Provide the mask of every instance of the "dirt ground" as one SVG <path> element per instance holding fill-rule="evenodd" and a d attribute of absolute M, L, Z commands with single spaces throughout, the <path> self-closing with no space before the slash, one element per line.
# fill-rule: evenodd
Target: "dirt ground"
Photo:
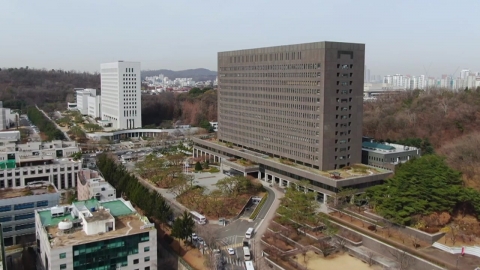
<path fill-rule="evenodd" d="M 318 255 L 311 251 L 308 251 L 306 257 L 306 262 L 305 264 L 303 255 L 298 255 L 295 260 L 299 263 L 305 266 L 309 269 L 323 269 L 327 270 L 348 269 L 363 270 L 382 269 L 381 267 L 374 265 L 375 266 L 370 266 L 362 261 L 345 253 L 341 254 L 334 254 L 325 258 L 321 255 Z"/>
<path fill-rule="evenodd" d="M 174 251 L 178 254 L 191 266 L 195 269 L 198 270 L 208 270 L 208 269 L 204 264 L 205 260 L 203 256 L 199 250 L 195 248 L 189 246 L 185 247 L 183 241 L 180 241 L 176 239 L 174 239 L 174 240 L 170 245 Z M 162 231 L 159 235 L 163 236 L 164 232 L 165 233 L 171 234 L 169 227 L 165 227 L 161 229 Z M 158 227 L 157 230 L 159 229 Z"/>
<path fill-rule="evenodd" d="M 197 270 L 208 270 L 208 269 L 204 264 L 205 260 L 203 256 L 199 250 L 195 248 L 189 247 L 184 248 L 183 241 L 181 241 L 182 258 L 185 259 L 190 266 Z M 179 242 L 175 239 L 170 245 L 174 251 L 179 251 L 179 246 L 178 248 Z"/>

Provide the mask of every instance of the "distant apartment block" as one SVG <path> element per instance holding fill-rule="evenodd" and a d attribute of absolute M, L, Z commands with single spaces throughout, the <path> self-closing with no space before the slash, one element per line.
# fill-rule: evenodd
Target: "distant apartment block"
<path fill-rule="evenodd" d="M 0 130 L 4 130 L 9 128 L 13 126 L 15 122 L 18 115 L 17 113 L 12 113 L 11 109 L 3 107 L 3 103 L 4 102 L 0 101 Z"/>
<path fill-rule="evenodd" d="M 35 225 L 34 210 L 55 206 L 59 204 L 60 195 L 55 187 L 48 182 L 32 182 L 21 188 L 13 189 L 5 188 L 0 190 L 0 223 L 2 224 L 4 241 L 5 246 L 17 245 L 21 243 L 23 238 L 23 242 L 30 243 L 35 241 Z"/>
<path fill-rule="evenodd" d="M 78 172 L 77 195 L 77 200 L 86 200 L 94 198 L 98 200 L 103 200 L 112 199 L 116 198 L 116 189 L 113 187 L 96 171 L 88 169 L 83 169 Z"/>
<path fill-rule="evenodd" d="M 97 89 L 82 89 L 80 90 L 76 90 L 76 100 L 77 100 L 76 104 L 77 108 L 82 115 L 86 115 L 90 116 L 94 118 L 100 117 L 101 113 L 101 96 L 97 94 Z"/>
<path fill-rule="evenodd" d="M 132 129 L 142 127 L 141 116 L 141 87 L 140 62 L 135 62 L 117 61 L 117 62 L 101 64 L 101 89 L 102 93 L 101 108 L 101 118 L 105 121 L 109 121 L 112 126 L 117 129 Z"/>
<path fill-rule="evenodd" d="M 32 182 L 44 181 L 53 184 L 57 189 L 62 190 L 68 189 L 76 187 L 77 172 L 81 169 L 81 161 L 74 161 L 70 156 L 75 153 L 81 151 L 75 142 L 63 141 L 58 140 L 49 142 L 29 142 L 25 144 L 20 144 L 12 132 L 2 133 L 0 135 L 0 189 L 9 188 L 23 188 Z M 2 134 L 8 134 L 3 137 Z"/>
<path fill-rule="evenodd" d="M 391 143 L 382 143 L 376 142 L 372 139 L 367 137 L 363 137 L 362 148 L 362 163 L 375 167 L 381 168 L 394 171 L 397 164 L 403 163 L 415 157 L 419 157 L 421 153 L 420 149 L 414 147 Z"/>
<path fill-rule="evenodd" d="M 391 172 L 379 169 L 367 168 L 368 174 L 360 176 L 350 172 L 352 166 L 361 166 L 362 133 L 365 44 L 329 42 L 311 43 L 224 52 L 218 53 L 218 127 L 217 140 L 194 138 L 194 156 L 222 162 L 222 168 L 226 168 L 286 187 L 304 180 L 308 181 L 310 185 L 309 190 L 319 193 L 317 199 L 326 201 L 327 196 L 334 194 L 341 188 L 349 188 L 362 189 L 369 186 L 381 183 Z M 248 160 L 249 164 L 234 162 L 239 159 Z"/>
<path fill-rule="evenodd" d="M 130 203 L 122 199 L 99 201 L 94 199 L 83 201 L 77 201 L 68 206 L 62 206 L 36 211 L 35 216 L 37 243 L 37 250 L 41 264 L 45 270 L 71 269 L 79 270 L 88 269 L 135 269 L 150 270 L 157 269 L 157 233 L 154 225 L 145 217 L 138 214 Z"/>

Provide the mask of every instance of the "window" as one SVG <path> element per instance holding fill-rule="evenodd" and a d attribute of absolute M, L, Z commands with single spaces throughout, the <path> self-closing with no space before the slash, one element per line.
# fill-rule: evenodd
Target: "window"
<path fill-rule="evenodd" d="M 150 266 L 148 266 L 143 269 L 145 270 L 150 270 Z"/>
<path fill-rule="evenodd" d="M 149 262 L 150 261 L 150 257 L 149 256 L 144 258 L 144 262 Z"/>
<path fill-rule="evenodd" d="M 37 207 L 41 207 L 48 206 L 48 201 L 44 200 L 46 201 L 39 201 L 36 203 Z"/>
<path fill-rule="evenodd" d="M 16 231 L 21 230 L 32 228 L 36 227 L 35 226 L 35 223 L 31 223 L 33 224 L 27 224 L 19 225 L 15 226 L 15 229 Z"/>
<path fill-rule="evenodd" d="M 11 205 L 6 205 L 8 206 L 0 206 L 0 212 L 4 212 L 11 211 Z"/>
<path fill-rule="evenodd" d="M 139 263 L 139 259 L 134 259 L 133 264 L 138 264 Z"/>
<path fill-rule="evenodd" d="M 66 269 L 67 267 L 67 265 L 65 264 L 61 264 L 60 267 L 60 269 Z"/>
<path fill-rule="evenodd" d="M 26 214 L 18 215 L 15 216 L 15 220 L 21 220 L 25 219 L 34 218 L 34 213 L 30 213 Z"/>
<path fill-rule="evenodd" d="M 34 204 L 32 201 L 31 203 L 27 203 L 17 204 L 14 206 L 14 210 L 19 210 L 23 209 L 34 208 Z"/>
<path fill-rule="evenodd" d="M 148 247 L 144 247 L 144 252 L 146 252 L 150 251 L 150 247 L 146 246 Z"/>
<path fill-rule="evenodd" d="M 0 222 L 7 222 L 12 220 L 12 217 L 10 216 L 3 216 L 5 217 L 0 217 Z"/>
<path fill-rule="evenodd" d="M 5 227 L 3 228 L 3 232 L 8 232 L 12 231 L 12 227 L 11 226 L 9 227 Z"/>
<path fill-rule="evenodd" d="M 60 253 L 59 256 L 60 259 L 62 259 L 66 258 L 66 253 Z"/>

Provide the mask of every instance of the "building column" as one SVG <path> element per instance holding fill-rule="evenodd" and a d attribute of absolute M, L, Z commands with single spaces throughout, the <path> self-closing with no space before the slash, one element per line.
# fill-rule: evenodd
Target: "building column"
<path fill-rule="evenodd" d="M 327 204 L 328 196 L 328 195 L 324 193 L 323 196 L 323 203 L 326 204 Z"/>
<path fill-rule="evenodd" d="M 259 170 L 257 178 L 260 180 L 262 180 L 261 177 L 261 173 Z"/>
<path fill-rule="evenodd" d="M 248 176 L 247 175 L 247 173 L 245 172 L 243 172 L 244 177 Z"/>

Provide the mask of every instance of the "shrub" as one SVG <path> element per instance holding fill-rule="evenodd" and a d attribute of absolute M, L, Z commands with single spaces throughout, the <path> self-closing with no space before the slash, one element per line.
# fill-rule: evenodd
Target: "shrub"
<path fill-rule="evenodd" d="M 369 227 L 368 225 L 368 230 L 372 231 L 376 231 L 376 226 L 372 225 L 370 225 Z"/>

